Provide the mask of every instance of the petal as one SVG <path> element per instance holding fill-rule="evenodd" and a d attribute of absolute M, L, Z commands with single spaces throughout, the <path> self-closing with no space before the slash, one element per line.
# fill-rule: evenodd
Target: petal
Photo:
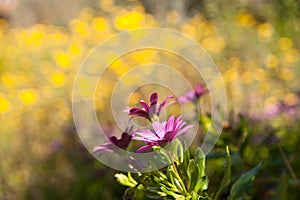
<path fill-rule="evenodd" d="M 103 143 L 105 144 L 94 147 L 93 152 L 100 152 L 98 151 L 107 152 L 115 152 L 116 150 L 115 144 L 114 146 L 112 143 Z"/>
<path fill-rule="evenodd" d="M 156 134 L 158 138 L 158 139 L 162 139 L 163 138 L 165 133 L 164 129 L 165 127 L 165 123 L 161 123 L 156 121 L 152 123 L 152 128 L 153 126 L 154 131 Z"/>
<path fill-rule="evenodd" d="M 187 132 L 189 129 L 195 127 L 193 125 L 189 125 L 185 127 L 184 128 L 177 132 L 175 137 L 176 137 Z"/>
<path fill-rule="evenodd" d="M 150 120 L 148 112 L 145 111 L 139 108 L 132 108 L 131 110 L 130 108 L 129 115 L 133 115 L 142 117 L 146 118 Z"/>
<path fill-rule="evenodd" d="M 154 94 L 151 94 L 150 99 L 150 103 L 151 105 L 153 101 L 154 102 L 157 103 L 158 97 L 157 93 L 152 93 Z"/>
<path fill-rule="evenodd" d="M 140 104 L 143 108 L 146 108 L 144 109 L 148 112 L 150 107 L 149 106 L 143 99 L 142 101 L 141 99 Z"/>
<path fill-rule="evenodd" d="M 173 98 L 173 95 L 170 95 L 166 97 L 160 104 L 159 108 L 158 109 L 158 113 L 160 113 L 160 112 L 163 108 L 167 107 L 172 104 L 176 102 L 174 101 L 169 102 L 166 106 L 166 102 L 170 99 Z"/>
<path fill-rule="evenodd" d="M 176 132 L 172 131 L 170 131 L 166 133 L 164 139 L 168 141 L 169 142 L 171 142 L 176 135 Z"/>
<path fill-rule="evenodd" d="M 198 84 L 196 85 L 194 90 L 197 98 L 198 98 L 208 93 L 208 91 L 209 90 L 205 89 L 205 85 L 203 84 Z"/>
<path fill-rule="evenodd" d="M 112 143 L 116 145 L 118 140 L 115 136 L 110 137 L 109 139 L 111 142 Z"/>
<path fill-rule="evenodd" d="M 159 139 L 156 133 L 152 130 L 145 130 L 141 131 L 137 133 L 133 136 L 133 140 L 135 140 L 147 142 L 151 142 L 155 141 Z"/>
<path fill-rule="evenodd" d="M 129 113 L 132 108 L 128 107 L 122 110 L 124 111 L 122 112 Z"/>
<path fill-rule="evenodd" d="M 173 131 L 174 127 L 174 116 L 172 115 L 169 119 L 165 127 L 165 131 L 168 132 Z"/>
<path fill-rule="evenodd" d="M 190 91 L 186 93 L 182 96 L 178 98 L 178 101 L 182 103 L 186 103 L 192 101 L 194 101 L 196 99 L 196 95 L 194 90 L 190 90 Z"/>

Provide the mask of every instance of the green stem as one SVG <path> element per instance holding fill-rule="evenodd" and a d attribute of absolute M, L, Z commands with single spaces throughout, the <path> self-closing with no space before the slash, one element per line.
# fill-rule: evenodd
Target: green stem
<path fill-rule="evenodd" d="M 277 143 L 277 146 L 283 158 L 285 164 L 292 177 L 295 182 L 296 183 L 297 183 L 297 179 L 298 180 L 296 175 L 290 164 L 290 163 L 287 157 L 279 143 Z M 299 187 L 300 189 L 300 186 Z"/>
<path fill-rule="evenodd" d="M 172 166 L 173 169 L 177 177 L 176 177 L 179 181 L 180 184 L 183 189 L 185 194 L 187 194 L 187 192 L 186 187 L 179 174 L 174 162 L 170 153 L 171 152 L 168 152 L 170 160 L 171 160 Z"/>

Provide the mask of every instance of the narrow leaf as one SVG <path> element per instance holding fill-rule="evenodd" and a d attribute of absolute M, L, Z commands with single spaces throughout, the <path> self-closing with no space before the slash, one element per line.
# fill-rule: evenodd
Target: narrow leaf
<path fill-rule="evenodd" d="M 243 174 L 233 185 L 230 192 L 230 200 L 232 199 L 232 200 L 236 199 L 246 192 L 252 185 L 256 174 L 259 172 L 262 166 L 262 165 L 260 162 L 256 167 L 249 171 Z"/>
<path fill-rule="evenodd" d="M 217 191 L 216 195 L 214 199 L 217 200 L 218 200 L 220 196 L 223 192 L 229 185 L 230 184 L 231 172 L 231 159 L 229 149 L 227 145 L 226 147 L 226 154 L 227 152 L 226 159 L 226 167 L 222 181 L 218 191 Z"/>

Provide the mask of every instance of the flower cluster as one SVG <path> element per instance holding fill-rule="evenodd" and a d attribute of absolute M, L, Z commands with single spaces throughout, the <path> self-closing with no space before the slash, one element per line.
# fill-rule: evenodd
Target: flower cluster
<path fill-rule="evenodd" d="M 138 153 L 143 152 L 149 150 L 154 147 L 162 147 L 166 145 L 172 141 L 179 136 L 185 133 L 194 126 L 192 125 L 188 125 L 186 121 L 180 116 L 175 117 L 174 115 L 170 116 L 167 121 L 160 122 L 159 114 L 162 110 L 175 102 L 175 100 L 169 101 L 170 99 L 175 98 L 171 95 L 167 96 L 159 105 L 157 92 L 150 95 L 150 104 L 143 100 L 140 101 L 141 108 L 139 107 L 127 108 L 124 110 L 129 116 L 136 117 L 141 117 L 146 119 L 151 122 L 151 128 L 143 130 L 136 130 L 131 126 L 125 130 L 122 134 L 121 138 L 119 139 L 114 136 L 109 138 L 110 142 L 97 146 L 93 150 L 93 152 L 115 152 L 119 149 L 127 149 L 132 141 L 139 141 L 144 144 L 135 151 Z M 195 89 L 178 98 L 178 102 L 185 103 L 190 101 L 194 102 L 203 95 L 207 93 L 208 91 L 204 89 L 204 85 L 200 84 L 195 87 Z"/>

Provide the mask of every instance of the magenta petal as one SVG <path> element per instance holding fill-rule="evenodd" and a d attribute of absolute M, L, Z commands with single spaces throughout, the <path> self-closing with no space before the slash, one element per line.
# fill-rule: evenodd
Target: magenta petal
<path fill-rule="evenodd" d="M 139 108 L 131 108 L 129 112 L 129 115 L 133 115 L 143 117 L 149 119 L 149 117 L 148 112 L 145 111 Z"/>
<path fill-rule="evenodd" d="M 162 139 L 164 136 L 164 131 L 165 123 L 161 123 L 156 121 L 152 123 L 152 128 L 153 126 L 154 131 L 156 134 L 158 138 L 158 139 Z"/>
<path fill-rule="evenodd" d="M 124 111 L 122 112 L 129 113 L 132 108 L 128 107 L 122 110 Z"/>
<path fill-rule="evenodd" d="M 182 134 L 187 132 L 188 130 L 189 129 L 195 127 L 193 125 L 189 125 L 185 127 L 184 128 L 177 132 L 176 137 Z"/>
<path fill-rule="evenodd" d="M 116 150 L 115 146 L 111 143 L 105 143 L 102 145 L 94 147 L 93 152 L 100 152 L 98 151 L 107 152 L 114 152 Z"/>
<path fill-rule="evenodd" d="M 186 103 L 192 101 L 194 101 L 196 99 L 196 95 L 194 90 L 191 90 L 182 96 L 178 98 L 178 101 L 182 103 Z"/>
<path fill-rule="evenodd" d="M 169 142 L 173 140 L 173 139 L 176 135 L 176 132 L 172 131 L 168 131 L 170 132 L 166 132 L 164 139 Z"/>
<path fill-rule="evenodd" d="M 174 129 L 174 116 L 171 116 L 168 121 L 166 125 L 165 130 L 167 132 L 173 131 Z"/>
<path fill-rule="evenodd" d="M 136 140 L 146 142 L 152 142 L 157 140 L 160 139 L 158 135 L 154 132 L 156 131 L 150 130 L 142 130 L 144 131 L 140 131 L 140 132 L 135 134 L 133 138 L 133 140 Z"/>
<path fill-rule="evenodd" d="M 152 104 L 153 103 L 157 103 L 158 97 L 157 93 L 153 93 L 150 97 L 150 103 Z"/>
<path fill-rule="evenodd" d="M 135 152 L 140 153 L 151 148 L 153 146 L 151 145 L 146 145 L 144 146 L 139 148 L 139 149 Z"/>
<path fill-rule="evenodd" d="M 169 103 L 166 105 L 165 105 L 168 100 L 174 97 L 172 96 L 174 95 L 170 95 L 166 97 L 160 104 L 160 105 L 158 109 L 158 113 L 160 113 L 163 108 L 167 107 L 172 104 L 176 102 L 174 101 L 173 101 Z"/>
<path fill-rule="evenodd" d="M 144 108 L 146 109 L 144 110 L 148 112 L 150 107 L 149 106 L 145 101 L 141 100 L 140 103 L 140 105 Z"/>

